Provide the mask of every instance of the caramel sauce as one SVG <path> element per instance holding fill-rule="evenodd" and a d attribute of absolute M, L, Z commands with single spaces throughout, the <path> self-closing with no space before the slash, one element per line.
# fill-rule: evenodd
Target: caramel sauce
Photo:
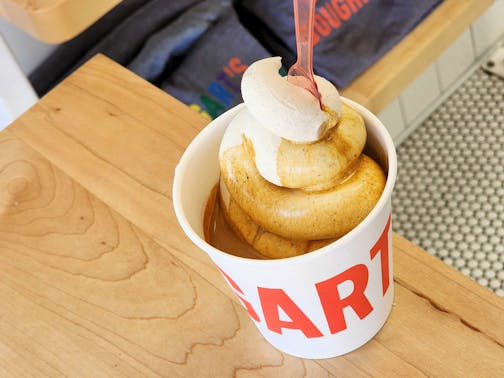
<path fill-rule="evenodd" d="M 220 202 L 218 198 L 219 194 L 219 186 L 217 183 L 210 194 L 205 210 L 203 222 L 205 240 L 214 247 L 229 254 L 245 258 L 256 259 L 267 259 L 262 255 L 251 246 L 240 238 L 228 224 L 221 209 Z"/>
<path fill-rule="evenodd" d="M 295 184 L 318 183 L 315 187 L 300 187 L 304 189 L 286 189 L 264 181 L 255 167 L 253 145 L 247 138 L 243 136 L 243 144 L 226 150 L 221 161 L 221 176 L 229 194 L 224 193 L 224 197 L 231 196 L 230 202 L 223 205 L 218 184 L 213 188 L 207 203 L 203 222 L 206 241 L 217 249 L 235 256 L 254 259 L 283 258 L 311 252 L 332 242 L 345 234 L 363 219 L 376 204 L 385 186 L 387 161 L 386 153 L 375 138 L 371 137 L 366 141 L 366 131 L 363 119 L 357 112 L 348 106 L 344 106 L 341 119 L 343 123 L 331 129 L 323 140 L 311 144 L 310 148 L 284 141 L 279 145 L 278 162 L 283 167 L 291 167 L 287 170 L 277 169 L 282 183 L 287 179 L 299 178 Z M 287 195 L 292 206 L 281 208 Z M 326 191 L 339 184 L 338 192 Z M 323 174 L 318 168 L 322 159 Z M 260 225 L 252 219 L 261 219 Z M 257 197 L 263 200 L 258 204 Z"/>

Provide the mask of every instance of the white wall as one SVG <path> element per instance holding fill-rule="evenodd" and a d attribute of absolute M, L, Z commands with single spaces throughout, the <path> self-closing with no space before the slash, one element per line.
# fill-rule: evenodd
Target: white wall
<path fill-rule="evenodd" d="M 433 108 L 456 88 L 458 83 L 471 68 L 490 51 L 499 39 L 504 38 L 504 0 L 495 0 L 494 4 L 478 19 L 432 64 L 409 85 L 384 111 L 380 113 L 379 117 L 389 130 L 397 145 L 406 138 L 415 128 L 419 126 L 431 112 Z"/>

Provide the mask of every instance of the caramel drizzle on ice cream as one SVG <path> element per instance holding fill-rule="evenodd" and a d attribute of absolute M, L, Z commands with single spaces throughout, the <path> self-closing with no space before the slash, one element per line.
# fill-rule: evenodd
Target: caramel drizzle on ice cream
<path fill-rule="evenodd" d="M 223 138 L 219 157 L 221 170 L 220 201 L 225 218 L 234 230 L 260 253 L 271 258 L 282 258 L 309 252 L 345 235 L 365 218 L 378 201 L 385 185 L 385 176 L 381 168 L 373 159 L 362 153 L 366 142 L 366 131 L 363 118 L 348 105 L 338 106 L 340 100 L 336 90 L 321 85 L 322 100 L 332 96 L 329 102 L 337 108 L 328 114 L 312 107 L 307 98 L 297 102 L 304 108 L 297 110 L 313 112 L 316 118 L 323 121 L 316 133 L 320 133 L 319 139 L 302 143 L 290 140 L 276 134 L 278 125 L 272 128 L 264 124 L 266 119 L 263 114 L 260 123 L 248 107 L 252 92 L 244 96 L 246 105 L 230 124 Z M 264 112 L 281 111 L 297 112 L 288 104 L 267 104 Z M 269 64 L 266 59 L 251 65 L 252 72 L 262 72 L 266 68 L 254 69 L 254 64 Z M 254 110 L 263 102 L 272 99 L 254 98 Z M 285 91 L 283 83 L 278 90 L 273 82 L 268 92 Z M 284 119 L 297 121 L 297 114 L 290 114 Z M 287 83 L 292 91 L 304 90 Z M 274 93 L 274 98 L 281 99 L 279 93 Z M 277 123 L 282 118 L 275 114 Z M 297 125 L 299 131 L 306 125 Z M 251 82 L 249 76 L 244 85 Z M 318 126 L 314 122 L 312 132 Z M 291 127 L 287 122 L 284 129 Z M 297 98 L 291 93 L 289 98 Z M 301 91 L 298 96 L 305 96 Z M 299 119 L 307 119 L 305 115 Z"/>

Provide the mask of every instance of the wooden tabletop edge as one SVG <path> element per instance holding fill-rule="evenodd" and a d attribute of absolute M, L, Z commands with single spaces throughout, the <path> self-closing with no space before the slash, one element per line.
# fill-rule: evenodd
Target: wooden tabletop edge
<path fill-rule="evenodd" d="M 49 44 L 57 44 L 65 42 L 78 35 L 122 1 L 120 0 L 90 0 L 86 1 L 86 9 L 82 7 L 82 1 L 78 0 L 65 0 L 45 1 L 41 3 L 34 1 L 0 0 L 0 16 L 30 35 L 43 42 Z"/>
<path fill-rule="evenodd" d="M 166 102 L 165 106 L 174 107 L 172 113 L 175 113 L 188 123 L 195 126 L 199 129 L 201 129 L 211 121 L 206 118 L 175 97 L 160 88 L 149 82 L 134 72 L 102 53 L 97 53 L 82 65 L 78 70 L 78 71 L 95 69 L 95 66 L 104 65 L 108 66 L 109 69 L 118 71 L 121 74 L 133 78 L 138 83 L 146 86 Z"/>
<path fill-rule="evenodd" d="M 394 252 L 406 255 L 417 263 L 421 264 L 435 271 L 436 273 L 444 275 L 448 279 L 473 293 L 493 306 L 496 306 L 504 311 L 504 298 L 502 298 L 497 295 L 488 288 L 481 285 L 455 268 L 445 263 L 441 260 L 406 239 L 398 234 L 394 232 L 393 239 Z"/>

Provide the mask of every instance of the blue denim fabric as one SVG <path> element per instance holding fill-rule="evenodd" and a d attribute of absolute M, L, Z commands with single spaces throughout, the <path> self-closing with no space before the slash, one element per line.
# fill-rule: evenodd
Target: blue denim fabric
<path fill-rule="evenodd" d="M 318 0 L 317 5 L 315 31 L 320 38 L 314 49 L 314 70 L 320 75 L 325 77 L 341 88 L 346 87 L 350 82 L 382 56 L 405 36 L 443 0 L 424 0 L 420 1 L 406 0 Z M 294 54 L 296 50 L 292 0 L 280 0 L 273 2 L 266 0 L 238 0 L 239 6 L 265 24 L 275 38 L 281 40 Z"/>
<path fill-rule="evenodd" d="M 248 65 L 255 61 L 272 55 L 240 24 L 235 12 L 231 10 L 214 25 L 188 50 L 187 54 L 176 69 L 167 76 L 161 87 L 166 91 L 185 103 L 191 105 L 214 118 L 230 107 L 242 102 L 240 87 L 242 74 Z"/>
<path fill-rule="evenodd" d="M 166 25 L 171 23 L 183 12 L 191 6 L 199 2 L 198 0 L 179 0 L 175 1 L 163 0 L 124 0 L 107 15 L 81 34 L 81 37 L 61 46 L 45 61 L 37 69 L 29 78 L 39 95 L 43 94 L 93 56 L 99 53 L 103 53 L 120 64 L 127 65 L 136 55 L 151 35 Z"/>
<path fill-rule="evenodd" d="M 149 37 L 142 49 L 127 67 L 145 79 L 151 82 L 156 82 L 173 60 L 186 54 L 188 50 L 219 18 L 224 12 L 229 10 L 230 6 L 230 0 L 206 0 L 190 8 L 171 23 Z"/>
<path fill-rule="evenodd" d="M 78 37 L 62 45 L 30 75 L 30 79 L 40 96 L 95 54 L 102 53 L 124 65 L 186 103 L 213 117 L 241 101 L 240 84 L 244 67 L 256 60 L 273 55 L 282 55 L 284 66 L 289 67 L 295 60 L 295 35 L 293 17 L 292 0 L 235 0 L 231 8 L 229 0 L 125 0 Z M 442 0 L 318 0 L 315 28 L 318 42 L 314 49 L 314 67 L 316 72 L 334 82 L 339 88 L 343 88 L 399 41 Z"/>
<path fill-rule="evenodd" d="M 112 59 L 122 64 L 127 64 L 133 59 L 144 44 L 151 36 L 161 28 L 175 20 L 176 18 L 190 7 L 199 2 L 198 0 L 179 0 L 175 1 L 159 0 L 150 0 L 133 14 L 118 25 L 115 29 L 84 55 L 80 63 L 82 63 L 98 53 L 103 53 Z"/>
<path fill-rule="evenodd" d="M 114 8 L 79 35 L 57 47 L 50 56 L 29 75 L 29 79 L 32 85 L 39 96 L 44 94 L 66 76 L 79 61 L 84 53 L 95 46 L 99 41 L 107 36 L 116 26 L 119 23 L 136 11 L 137 9 L 145 4 L 145 0 L 123 0 Z"/>

